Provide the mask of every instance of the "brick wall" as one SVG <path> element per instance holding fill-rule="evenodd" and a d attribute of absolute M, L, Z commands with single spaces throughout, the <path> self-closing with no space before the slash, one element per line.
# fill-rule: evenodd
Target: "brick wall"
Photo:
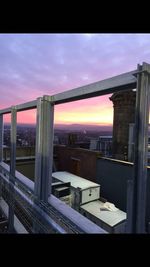
<path fill-rule="evenodd" d="M 55 161 L 56 165 L 56 169 L 59 171 L 67 171 L 85 178 L 95 182 L 96 178 L 96 164 L 97 158 L 100 153 L 95 151 L 91 151 L 86 149 L 69 147 L 62 145 L 55 145 L 54 148 Z"/>

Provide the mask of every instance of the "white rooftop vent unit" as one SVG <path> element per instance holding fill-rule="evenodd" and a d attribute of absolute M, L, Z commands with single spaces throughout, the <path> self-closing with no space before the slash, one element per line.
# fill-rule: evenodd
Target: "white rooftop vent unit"
<path fill-rule="evenodd" d="M 110 233 L 125 233 L 126 231 L 126 213 L 117 208 L 116 208 L 114 204 L 109 202 L 104 202 L 97 200 L 89 203 L 87 203 L 85 204 L 80 207 L 80 212 L 86 217 L 95 223 L 102 228 Z"/>
<path fill-rule="evenodd" d="M 100 185 L 96 183 L 90 181 L 81 177 L 75 175 L 71 173 L 64 171 L 58 171 L 60 172 L 56 172 L 52 173 L 53 178 L 57 179 L 59 181 L 66 182 L 70 182 L 71 184 L 72 203 L 72 207 L 78 210 L 80 206 L 81 205 L 100 198 Z"/>

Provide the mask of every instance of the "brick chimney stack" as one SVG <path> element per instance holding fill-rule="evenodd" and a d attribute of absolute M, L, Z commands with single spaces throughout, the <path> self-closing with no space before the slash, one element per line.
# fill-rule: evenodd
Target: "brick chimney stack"
<path fill-rule="evenodd" d="M 113 103 L 114 110 L 113 125 L 113 141 L 112 150 L 113 158 L 119 159 L 122 160 L 127 160 L 128 152 L 128 146 L 129 128 L 129 124 L 135 122 L 135 108 L 136 96 L 136 92 L 132 90 L 129 91 L 119 92 L 113 94 L 110 98 L 110 99 Z"/>

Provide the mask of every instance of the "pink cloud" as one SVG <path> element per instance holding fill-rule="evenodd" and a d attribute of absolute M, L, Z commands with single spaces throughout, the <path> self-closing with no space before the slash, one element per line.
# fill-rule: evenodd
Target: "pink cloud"
<path fill-rule="evenodd" d="M 51 95 L 87 84 L 111 77 L 131 70 L 136 69 L 138 63 L 142 63 L 143 61 L 150 62 L 150 34 L 95 34 L 93 35 L 75 34 L 2 34 L 0 36 L 0 90 L 1 94 L 0 109 L 33 100 L 42 95 Z M 86 121 L 92 123 L 96 123 L 104 121 L 108 122 L 112 121 L 112 104 L 109 100 L 108 96 L 101 97 L 73 102 L 67 104 L 56 106 L 55 111 L 55 122 L 67 123 L 72 117 L 72 121 Z M 35 122 L 35 115 L 32 111 L 18 116 L 18 122 L 31 123 Z"/>

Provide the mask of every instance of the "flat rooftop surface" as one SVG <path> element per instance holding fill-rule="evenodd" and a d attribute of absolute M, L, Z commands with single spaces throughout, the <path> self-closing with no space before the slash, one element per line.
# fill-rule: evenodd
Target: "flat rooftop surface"
<path fill-rule="evenodd" d="M 120 210 L 119 209 L 115 211 L 103 210 L 104 202 L 102 202 L 98 200 L 94 201 L 84 204 L 80 207 L 81 209 L 90 213 L 94 216 L 107 224 L 112 227 L 116 225 L 122 221 L 126 220 L 126 213 Z"/>
<path fill-rule="evenodd" d="M 54 172 L 53 171 L 52 176 L 55 178 L 61 181 L 66 182 L 70 182 L 72 187 L 76 188 L 78 187 L 82 189 L 90 188 L 91 187 L 100 187 L 100 185 L 96 183 L 90 181 L 81 177 L 75 175 L 71 173 L 64 171 L 60 171 L 58 172 Z"/>

